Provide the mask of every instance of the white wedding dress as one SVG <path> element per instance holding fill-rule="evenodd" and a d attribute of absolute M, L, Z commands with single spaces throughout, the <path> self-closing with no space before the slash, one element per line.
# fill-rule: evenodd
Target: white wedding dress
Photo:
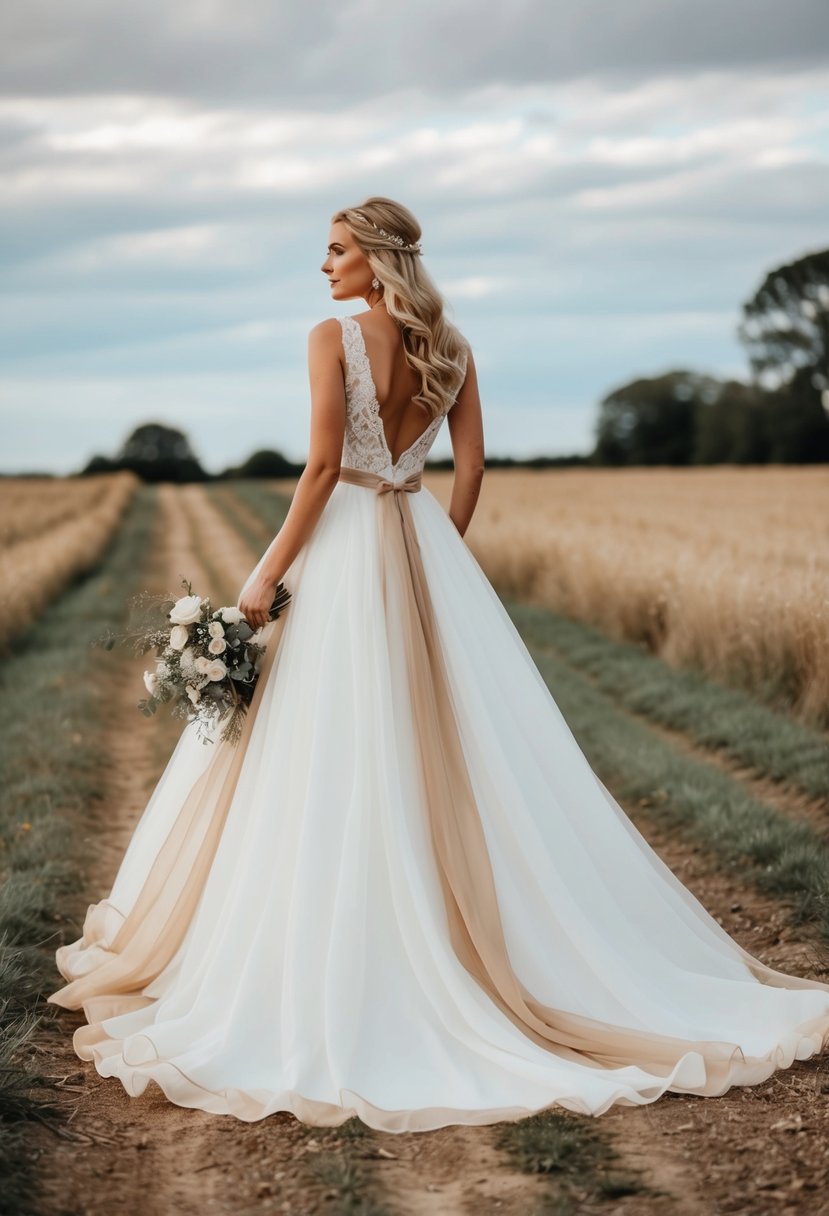
<path fill-rule="evenodd" d="M 136 1097 L 155 1081 L 173 1103 L 252 1121 L 283 1110 L 310 1124 L 335 1125 L 354 1115 L 376 1129 L 398 1132 L 517 1119 L 554 1104 L 595 1117 L 614 1105 L 651 1103 L 667 1091 L 715 1096 L 822 1051 L 829 1040 L 829 985 L 771 970 L 740 947 L 666 867 L 591 769 L 504 607 L 446 512 L 418 477 L 445 416 L 439 416 L 394 464 L 387 445 L 360 323 L 343 317 L 347 411 L 342 475 L 308 541 L 283 578 L 292 602 L 260 635 L 268 650 L 240 743 L 202 743 L 195 722 L 187 724 L 137 826 L 108 898 L 89 908 L 82 939 L 57 951 L 58 966 L 67 983 L 48 1000 L 85 1014 L 73 1040 L 77 1053 Z"/>

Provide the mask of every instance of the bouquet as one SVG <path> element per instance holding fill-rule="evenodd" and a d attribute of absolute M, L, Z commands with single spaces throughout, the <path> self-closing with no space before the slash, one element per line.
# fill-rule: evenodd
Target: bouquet
<path fill-rule="evenodd" d="M 222 607 L 212 611 L 209 598 L 193 594 L 190 581 L 182 579 L 187 594 L 177 599 L 144 591 L 129 602 L 150 610 L 150 617 L 137 629 L 118 636 L 108 633 L 96 641 L 110 650 L 116 641 L 131 642 L 135 653 L 144 654 L 154 648 L 157 656 L 155 671 L 144 671 L 144 683 L 149 696 L 136 704 L 147 717 L 155 713 L 160 703 L 170 703 L 172 715 L 198 721 L 198 733 L 204 743 L 213 741 L 206 729 L 226 720 L 220 739 L 235 744 L 240 737 L 242 721 L 250 705 L 266 647 L 251 640 L 254 632 L 237 606 Z M 291 595 L 280 581 L 268 616 L 274 621 L 289 603 Z"/>

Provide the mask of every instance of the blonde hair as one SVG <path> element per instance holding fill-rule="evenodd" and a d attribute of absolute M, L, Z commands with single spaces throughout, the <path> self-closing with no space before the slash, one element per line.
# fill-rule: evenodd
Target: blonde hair
<path fill-rule="evenodd" d="M 365 255 L 372 270 L 382 284 L 386 309 L 402 328 L 405 357 L 410 367 L 420 376 L 421 389 L 412 399 L 426 409 L 433 418 L 449 409 L 463 384 L 466 374 L 468 344 L 456 327 L 444 317 L 444 299 L 423 266 L 418 250 L 405 249 L 405 245 L 416 245 L 421 235 L 420 225 L 410 210 L 393 199 L 373 195 L 357 206 L 340 210 L 332 216 L 331 223 L 344 222 Z"/>

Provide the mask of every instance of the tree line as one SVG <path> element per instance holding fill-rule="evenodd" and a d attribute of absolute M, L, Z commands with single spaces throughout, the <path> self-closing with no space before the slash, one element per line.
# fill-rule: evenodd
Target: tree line
<path fill-rule="evenodd" d="M 737 333 L 746 350 L 751 371 L 747 381 L 719 378 L 684 368 L 651 377 L 640 377 L 613 390 L 600 401 L 594 448 L 588 455 L 542 456 L 531 459 L 487 458 L 488 466 L 544 467 L 559 465 L 609 466 L 810 463 L 829 461 L 829 250 L 822 250 L 770 270 L 753 296 L 744 303 Z M 183 432 L 159 422 L 138 426 L 114 457 L 94 456 L 82 471 L 82 475 L 128 467 L 148 481 L 201 481 L 241 477 L 298 477 L 303 467 L 272 448 L 255 451 L 246 461 L 212 476 L 204 470 Z M 429 462 L 436 468 L 452 466 L 451 458 Z"/>
<path fill-rule="evenodd" d="M 679 369 L 653 378 L 641 378 L 612 391 L 601 401 L 593 463 L 609 465 L 752 463 L 815 463 L 829 460 L 829 251 L 825 249 L 769 271 L 756 293 L 744 304 L 738 334 L 747 351 L 752 373 L 749 381 L 725 380 Z"/>

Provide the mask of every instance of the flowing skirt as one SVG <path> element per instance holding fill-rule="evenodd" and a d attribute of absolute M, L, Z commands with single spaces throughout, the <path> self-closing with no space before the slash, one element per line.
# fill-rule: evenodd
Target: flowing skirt
<path fill-rule="evenodd" d="M 173 1103 L 251 1121 L 287 1110 L 306 1123 L 333 1126 L 355 1115 L 376 1129 L 399 1132 L 518 1119 L 552 1105 L 596 1117 L 615 1104 L 645 1105 L 668 1091 L 716 1096 L 822 1051 L 829 1040 L 829 985 L 776 972 L 742 950 L 658 857 L 590 767 L 503 605 L 440 503 L 428 490 L 387 495 L 341 480 L 284 581 L 293 597 L 284 615 L 263 630 L 267 659 L 240 745 L 202 744 L 194 723 L 186 725 L 135 829 L 108 898 L 90 907 L 80 940 L 57 951 L 58 968 L 68 983 L 48 1000 L 85 1013 L 74 1050 L 137 1097 L 154 1081 Z M 412 544 L 425 589 L 412 586 Z"/>

